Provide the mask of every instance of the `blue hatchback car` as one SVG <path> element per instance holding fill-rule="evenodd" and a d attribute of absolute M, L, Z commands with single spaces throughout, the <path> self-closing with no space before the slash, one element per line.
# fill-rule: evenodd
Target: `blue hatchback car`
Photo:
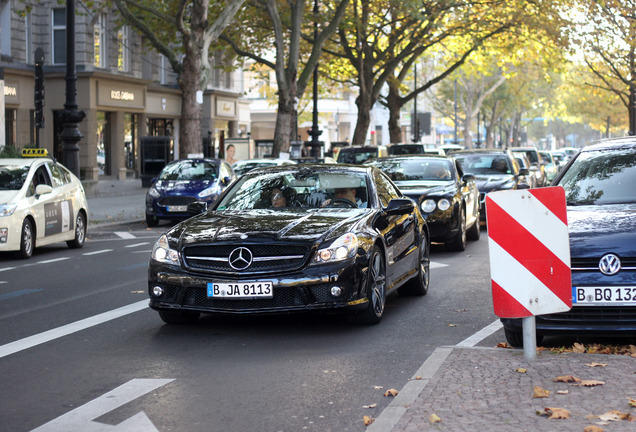
<path fill-rule="evenodd" d="M 203 201 L 209 204 L 215 201 L 226 188 L 236 179 L 236 175 L 229 164 L 222 159 L 202 158 L 174 160 L 166 165 L 152 184 L 146 195 L 146 222 L 149 227 L 156 227 L 161 219 L 184 220 L 191 216 L 187 212 L 187 205 L 195 201 Z"/>
<path fill-rule="evenodd" d="M 564 334 L 575 336 L 587 336 L 592 335 L 636 337 L 636 136 L 600 141 L 581 150 L 556 177 L 552 185 L 564 187 L 566 196 L 570 246 L 573 308 L 568 312 L 536 316 L 537 342 L 545 335 Z M 502 319 L 507 340 L 512 346 L 521 346 L 523 342 L 521 319 Z"/>

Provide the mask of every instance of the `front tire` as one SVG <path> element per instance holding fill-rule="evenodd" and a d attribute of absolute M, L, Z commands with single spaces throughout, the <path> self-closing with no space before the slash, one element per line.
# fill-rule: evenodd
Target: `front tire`
<path fill-rule="evenodd" d="M 23 259 L 27 259 L 31 257 L 34 249 L 35 241 L 35 232 L 33 228 L 33 225 L 30 219 L 25 219 L 22 226 L 21 233 L 20 246 L 20 250 L 16 253 L 17 257 Z"/>
<path fill-rule="evenodd" d="M 448 245 L 451 250 L 458 251 L 464 251 L 466 247 L 467 240 L 466 221 L 466 212 L 463 206 L 460 212 L 460 217 L 458 231 L 454 238 Z"/>
<path fill-rule="evenodd" d="M 348 317 L 351 322 L 365 324 L 376 324 L 380 322 L 383 316 L 386 300 L 386 267 L 383 253 L 376 245 L 372 250 L 369 262 L 366 291 L 367 293 L 367 307 L 362 311 L 353 314 Z"/>
<path fill-rule="evenodd" d="M 198 312 L 182 311 L 158 311 L 159 316 L 165 323 L 170 324 L 178 324 L 176 325 L 185 324 L 192 324 L 196 323 L 200 315 Z"/>
<path fill-rule="evenodd" d="M 418 275 L 409 281 L 403 286 L 398 289 L 398 294 L 404 296 L 422 296 L 427 294 L 430 280 L 430 265 L 429 242 L 424 234 L 420 248 L 420 252 Z"/>
<path fill-rule="evenodd" d="M 86 231 L 87 230 L 86 223 L 86 218 L 82 212 L 78 212 L 78 214 L 75 223 L 75 236 L 73 240 L 67 242 L 68 247 L 74 249 L 81 248 L 85 245 Z"/>
<path fill-rule="evenodd" d="M 146 223 L 148 227 L 157 227 L 159 224 L 159 219 L 154 216 L 147 214 L 146 215 Z"/>
<path fill-rule="evenodd" d="M 476 218 L 474 224 L 467 231 L 467 239 L 473 241 L 478 241 L 480 238 L 480 215 L 479 211 L 476 215 Z"/>

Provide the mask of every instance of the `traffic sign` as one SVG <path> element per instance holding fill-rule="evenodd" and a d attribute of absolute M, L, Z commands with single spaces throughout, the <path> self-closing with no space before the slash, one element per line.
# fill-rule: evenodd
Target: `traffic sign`
<path fill-rule="evenodd" d="M 568 311 L 572 306 L 570 254 L 565 195 L 563 187 L 547 187 L 548 188 L 491 192 L 486 196 L 487 222 L 493 302 L 495 314 L 502 318 L 519 318 Z"/>

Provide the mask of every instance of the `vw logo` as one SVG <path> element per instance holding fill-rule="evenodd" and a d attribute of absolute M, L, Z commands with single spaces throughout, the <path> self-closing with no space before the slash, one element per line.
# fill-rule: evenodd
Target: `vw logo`
<path fill-rule="evenodd" d="M 251 251 L 244 247 L 238 247 L 231 252 L 228 258 L 228 262 L 231 267 L 236 270 L 243 270 L 250 266 L 252 262 L 253 257 Z"/>
<path fill-rule="evenodd" d="M 620 259 L 617 255 L 613 254 L 605 254 L 601 259 L 599 263 L 599 268 L 601 272 L 605 275 L 609 276 L 614 275 L 620 271 L 621 267 L 621 263 Z"/>

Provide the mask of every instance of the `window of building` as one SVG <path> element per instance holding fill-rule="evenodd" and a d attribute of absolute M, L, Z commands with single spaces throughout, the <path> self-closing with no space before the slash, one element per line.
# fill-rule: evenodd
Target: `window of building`
<path fill-rule="evenodd" d="M 106 68 L 106 15 L 102 14 L 98 16 L 97 21 L 94 26 L 94 66 L 101 68 Z"/>
<path fill-rule="evenodd" d="M 129 27 L 126 26 L 121 28 L 118 32 L 117 36 L 118 44 L 118 71 L 123 72 L 129 72 L 130 67 L 129 64 Z"/>
<path fill-rule="evenodd" d="M 4 55 L 11 56 L 11 24 L 11 2 L 0 2 L 0 28 L 9 29 L 9 31 L 7 31 L 2 34 L 2 38 L 0 38 L 0 54 Z"/>
<path fill-rule="evenodd" d="M 163 85 L 166 84 L 167 78 L 167 72 L 166 68 L 168 67 L 169 63 L 164 55 L 160 55 L 159 74 L 159 83 Z"/>
<path fill-rule="evenodd" d="M 28 64 L 34 64 L 34 54 L 32 48 L 32 14 L 28 12 L 25 16 L 25 62 Z"/>
<path fill-rule="evenodd" d="M 51 17 L 52 23 L 51 27 L 52 31 L 52 46 L 53 50 L 52 57 L 52 63 L 57 65 L 66 63 L 66 8 L 53 8 Z"/>
<path fill-rule="evenodd" d="M 5 145 L 9 147 L 13 147 L 16 148 L 16 143 L 17 129 L 16 131 L 17 124 L 16 120 L 17 110 L 13 109 L 5 108 Z"/>

